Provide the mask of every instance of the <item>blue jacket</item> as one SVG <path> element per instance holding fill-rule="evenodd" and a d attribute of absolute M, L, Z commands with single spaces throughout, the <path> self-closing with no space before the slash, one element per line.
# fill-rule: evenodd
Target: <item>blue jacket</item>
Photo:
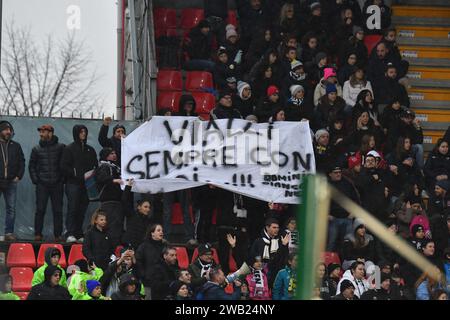
<path fill-rule="evenodd" d="M 416 291 L 416 300 L 430 300 L 430 296 L 427 287 L 428 281 L 426 280 L 419 285 Z"/>
<path fill-rule="evenodd" d="M 295 273 L 288 267 L 279 271 L 275 279 L 272 292 L 272 296 L 273 300 L 292 300 L 295 296 L 296 281 L 295 277 Z"/>
<path fill-rule="evenodd" d="M 200 291 L 198 296 L 197 297 L 198 299 L 209 300 L 240 300 L 241 294 L 241 292 L 240 287 L 235 287 L 234 290 L 233 294 L 227 294 L 223 288 L 217 284 L 212 282 L 208 282 L 204 284 Z"/>

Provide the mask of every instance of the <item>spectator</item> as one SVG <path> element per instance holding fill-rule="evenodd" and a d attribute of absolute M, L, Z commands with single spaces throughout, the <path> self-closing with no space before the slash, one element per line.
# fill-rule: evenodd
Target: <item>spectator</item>
<path fill-rule="evenodd" d="M 159 261 L 153 269 L 151 280 L 150 284 L 152 289 L 152 300 L 164 300 L 170 293 L 170 284 L 177 279 L 178 268 L 177 253 L 175 247 L 168 246 L 163 249 L 162 256 L 162 260 Z"/>
<path fill-rule="evenodd" d="M 185 66 L 185 70 L 204 70 L 212 72 L 215 66 L 214 62 L 211 61 L 212 39 L 211 28 L 209 22 L 205 20 L 201 20 L 198 25 L 191 29 L 188 38 L 186 45 L 186 51 L 189 57 L 189 61 L 186 61 Z"/>
<path fill-rule="evenodd" d="M 431 299 L 429 300 L 448 300 L 448 295 L 447 291 L 446 291 L 442 289 L 438 289 L 434 290 L 431 296 Z"/>
<path fill-rule="evenodd" d="M 310 6 L 310 14 L 307 23 L 306 31 L 315 31 L 318 36 L 319 41 L 326 43 L 328 39 L 327 38 L 328 26 L 325 15 L 322 15 L 322 7 L 320 2 L 313 2 Z"/>
<path fill-rule="evenodd" d="M 111 300 L 143 300 L 143 298 L 139 292 L 140 283 L 134 275 L 129 273 L 125 273 L 120 276 L 119 283 L 119 291 L 117 291 L 111 295 Z"/>
<path fill-rule="evenodd" d="M 278 83 L 282 77 L 282 67 L 280 58 L 277 50 L 273 48 L 269 48 L 259 60 L 251 69 L 248 76 L 251 82 L 255 82 L 259 78 L 261 78 L 263 68 L 265 72 L 266 66 L 271 67 L 272 75 L 274 82 L 273 84 L 278 84 Z"/>
<path fill-rule="evenodd" d="M 434 189 L 434 186 L 438 181 L 449 180 L 450 174 L 450 162 L 449 143 L 441 138 L 436 144 L 434 148 L 428 157 L 423 170 L 428 191 L 431 194 Z"/>
<path fill-rule="evenodd" d="M 446 286 L 445 279 L 438 267 L 432 270 L 437 278 L 437 280 L 428 273 L 423 273 L 415 283 L 416 297 L 417 300 L 431 300 L 432 295 L 435 290 L 445 290 Z"/>
<path fill-rule="evenodd" d="M 45 260 L 44 264 L 35 271 L 32 282 L 32 286 L 34 286 L 43 283 L 45 280 L 45 270 L 50 266 L 56 266 L 60 270 L 59 279 L 59 284 L 63 287 L 67 287 L 67 283 L 66 274 L 63 268 L 59 265 L 59 261 L 61 256 L 61 252 L 58 248 L 50 247 L 45 250 L 45 255 L 44 253 Z"/>
<path fill-rule="evenodd" d="M 378 88 L 381 88 L 383 86 L 386 76 L 388 64 L 394 62 L 388 59 L 389 50 L 384 42 L 379 42 L 373 50 L 375 50 L 376 54 L 372 54 L 369 59 L 367 66 L 367 76 L 371 83 L 374 89 L 375 95 L 378 100 Z M 391 76 L 393 76 L 394 70 L 391 70 Z"/>
<path fill-rule="evenodd" d="M 224 285 L 226 284 L 226 279 L 223 272 L 220 267 L 212 268 L 209 273 L 209 281 L 204 284 L 201 289 L 196 299 L 203 300 L 239 300 L 241 295 L 240 287 L 242 283 L 238 280 L 234 280 L 234 292 L 231 294 L 227 294 L 224 289 Z"/>
<path fill-rule="evenodd" d="M 252 84 L 252 89 L 253 87 L 252 93 L 257 101 L 262 101 L 266 97 L 267 91 L 270 86 L 279 86 L 280 82 L 276 77 L 273 70 L 273 66 L 267 65 L 262 65 Z"/>
<path fill-rule="evenodd" d="M 197 117 L 198 115 L 196 112 L 196 102 L 192 95 L 190 94 L 185 94 L 183 95 L 182 95 L 179 102 L 179 106 L 178 111 L 179 109 L 178 115 L 181 116 L 190 116 Z"/>
<path fill-rule="evenodd" d="M 225 27 L 226 21 L 228 17 L 228 3 L 220 0 L 203 0 L 203 5 L 205 17 L 210 24 L 212 31 L 216 36 L 219 42 L 223 42 L 225 38 Z"/>
<path fill-rule="evenodd" d="M 384 129 L 384 133 L 386 134 L 386 144 L 385 149 L 387 152 L 392 151 L 395 147 L 397 140 L 399 136 L 401 122 L 400 118 L 405 109 L 401 105 L 400 101 L 397 97 L 393 97 L 388 105 L 384 109 L 381 116 L 380 121 Z"/>
<path fill-rule="evenodd" d="M 351 280 L 345 279 L 339 283 L 339 291 L 340 293 L 333 297 L 333 300 L 359 300 L 359 298 L 355 293 L 355 286 Z"/>
<path fill-rule="evenodd" d="M 368 52 L 367 48 L 364 43 L 364 31 L 361 27 L 355 26 L 353 28 L 353 36 L 349 37 L 346 41 L 342 42 L 340 50 L 340 59 L 341 63 L 344 61 L 348 61 L 347 56 L 348 58 L 351 53 L 355 53 L 356 55 L 358 67 L 366 68 L 368 64 Z"/>
<path fill-rule="evenodd" d="M 252 90 L 250 86 L 247 82 L 238 81 L 237 87 L 238 95 L 234 97 L 233 101 L 233 105 L 238 109 L 241 114 L 244 119 L 249 115 L 254 114 L 255 102 L 252 94 Z"/>
<path fill-rule="evenodd" d="M 358 114 L 360 114 L 363 112 L 367 112 L 369 116 L 375 127 L 377 127 L 377 131 L 380 131 L 379 136 L 381 137 L 382 133 L 381 130 L 381 126 L 379 120 L 379 116 L 378 105 L 374 101 L 373 94 L 371 89 L 365 89 L 360 91 L 356 98 L 356 102 L 353 108 L 353 118 L 356 118 Z"/>
<path fill-rule="evenodd" d="M 297 278 L 296 280 L 297 264 L 297 253 L 290 253 L 287 260 L 287 264 L 285 268 L 279 271 L 276 277 L 273 288 L 272 296 L 273 300 L 293 300 L 296 295 L 296 286 Z"/>
<path fill-rule="evenodd" d="M 148 228 L 147 232 L 146 239 L 138 248 L 136 252 L 136 262 L 138 275 L 140 280 L 143 284 L 145 289 L 145 296 L 146 300 L 151 300 L 152 298 L 151 286 L 153 278 L 153 271 L 155 267 L 160 261 L 162 258 L 163 246 L 164 248 L 163 237 L 164 235 L 162 226 L 159 224 L 153 224 Z"/>
<path fill-rule="evenodd" d="M 301 49 L 301 53 L 299 57 L 301 62 L 307 66 L 314 64 L 316 58 L 318 53 L 321 52 L 320 49 L 318 42 L 318 39 L 315 33 L 311 31 L 305 34 L 302 39 Z M 323 55 L 319 56 L 322 57 Z M 326 53 L 325 56 L 326 58 Z"/>
<path fill-rule="evenodd" d="M 313 116 L 313 108 L 312 104 L 308 100 L 310 99 L 305 98 L 305 89 L 300 85 L 291 85 L 290 90 L 291 96 L 287 102 L 285 109 L 286 117 L 287 121 L 300 121 L 304 119 L 312 120 Z"/>
<path fill-rule="evenodd" d="M 324 52 L 318 52 L 315 56 L 313 61 L 307 64 L 306 63 L 307 68 L 306 70 L 310 78 L 313 87 L 321 83 L 319 83 L 325 75 L 323 71 L 327 68 L 329 68 L 327 54 Z"/>
<path fill-rule="evenodd" d="M 45 269 L 44 274 L 45 279 L 42 283 L 33 285 L 32 289 L 27 298 L 27 300 L 70 300 L 71 297 L 66 287 L 61 285 L 61 277 L 63 273 L 59 266 L 50 265 Z"/>
<path fill-rule="evenodd" d="M 268 10 L 269 8 L 263 5 L 261 0 L 249 0 L 244 2 L 241 8 L 238 7 L 238 14 L 239 14 L 242 33 L 242 43 L 250 43 L 251 41 L 258 32 L 258 30 L 262 30 L 266 28 L 269 21 L 271 21 L 268 17 L 270 14 Z"/>
<path fill-rule="evenodd" d="M 286 121 L 285 112 L 283 108 L 277 108 L 274 113 L 273 116 L 270 117 L 268 121 L 270 122 L 281 121 Z"/>
<path fill-rule="evenodd" d="M 236 78 L 237 72 L 237 64 L 234 62 L 232 62 L 225 47 L 220 47 L 217 52 L 217 63 L 214 69 L 214 81 L 217 87 L 221 90 L 228 89 L 228 79 L 232 77 Z"/>
<path fill-rule="evenodd" d="M 122 275 L 126 274 L 131 275 L 137 278 L 136 260 L 134 250 L 130 248 L 124 247 L 120 253 L 120 258 L 117 259 L 111 262 L 105 270 L 103 275 L 100 279 L 102 286 L 102 292 L 105 292 L 106 296 L 114 297 L 112 296 L 120 291 L 120 279 Z M 142 287 L 139 281 L 139 285 L 137 287 L 139 293 L 139 288 L 144 295 L 143 285 Z"/>
<path fill-rule="evenodd" d="M 20 297 L 16 295 L 16 294 L 12 292 L 12 281 L 13 281 L 12 277 L 8 274 L 0 274 L 0 301 L 5 300 L 20 300 Z"/>
<path fill-rule="evenodd" d="M 230 59 L 235 60 L 233 61 L 237 64 L 235 65 L 241 65 L 243 50 L 242 52 L 239 40 L 239 35 L 237 31 L 235 26 L 231 24 L 227 24 L 225 28 L 226 34 L 226 40 L 225 42 L 221 42 L 223 46 L 226 50 L 228 54 Z"/>
<path fill-rule="evenodd" d="M 249 71 L 255 67 L 260 64 L 267 52 L 271 51 L 276 45 L 275 36 L 270 28 L 265 28 L 264 30 L 260 30 L 258 34 L 253 38 L 249 45 L 249 49 L 244 57 L 244 65 L 243 67 L 245 71 Z M 274 50 L 276 55 L 277 55 L 276 51 Z M 262 63 L 265 64 L 266 62 Z"/>
<path fill-rule="evenodd" d="M 341 277 L 341 267 L 339 264 L 331 263 L 328 267 L 328 278 L 327 278 L 329 290 L 329 295 L 332 297 L 336 295 L 337 287 Z"/>
<path fill-rule="evenodd" d="M 97 167 L 96 151 L 91 146 L 87 144 L 88 130 L 86 126 L 82 125 L 75 125 L 73 128 L 73 134 L 74 142 L 68 145 L 64 150 L 61 161 L 61 165 L 66 181 L 65 190 L 68 204 L 66 224 L 67 234 L 66 242 L 83 242 L 83 231 L 82 229 L 86 211 L 89 203 L 87 192 L 85 185 L 84 178 L 85 173 Z"/>
<path fill-rule="evenodd" d="M 364 135 L 374 136 L 375 145 L 381 145 L 384 141 L 384 134 L 378 122 L 378 126 L 370 116 L 368 111 L 364 110 L 365 111 L 359 111 L 354 113 L 353 130 L 351 134 L 354 146 L 360 146 L 362 143 Z"/>
<path fill-rule="evenodd" d="M 282 102 L 280 99 L 279 91 L 278 87 L 274 86 L 269 86 L 267 90 L 267 95 L 258 105 L 255 110 L 255 115 L 257 116 L 259 123 L 267 122 L 275 110 L 282 107 Z"/>
<path fill-rule="evenodd" d="M 343 89 L 343 98 L 348 106 L 354 107 L 360 100 L 358 98 L 360 93 L 367 90 L 371 93 L 371 97 L 373 101 L 372 87 L 370 81 L 367 80 L 365 76 L 363 68 L 356 67 L 351 75 L 349 80 L 345 81 Z M 367 100 L 362 100 L 363 106 L 367 103 Z M 373 105 L 372 101 L 368 102 Z M 367 92 L 365 96 L 367 98 Z"/>
<path fill-rule="evenodd" d="M 103 270 L 106 270 L 110 261 L 110 257 L 114 252 L 115 247 L 112 241 L 108 226 L 107 217 L 106 213 L 100 209 L 97 209 L 92 216 L 90 226 L 85 235 L 85 240 L 83 244 L 83 255 L 89 260 L 95 262 L 96 265 Z"/>
<path fill-rule="evenodd" d="M 281 268 L 285 265 L 288 254 L 288 246 L 290 235 L 285 235 L 287 236 L 279 238 L 279 226 L 278 221 L 272 218 L 268 218 L 265 223 L 265 227 L 262 232 L 262 236 L 254 242 L 250 250 L 250 258 L 259 256 L 262 257 L 263 268 L 268 268 L 268 274 L 269 287 L 271 288 L 276 275 Z"/>
<path fill-rule="evenodd" d="M 292 216 L 287 219 L 285 225 L 285 229 L 282 233 L 281 235 L 284 236 L 289 234 L 290 238 L 288 246 L 289 250 L 289 253 L 296 252 L 298 247 L 299 236 L 298 233 L 296 223 L 296 218 Z"/>
<path fill-rule="evenodd" d="M 344 270 L 348 269 L 356 260 L 360 259 L 364 259 L 366 271 L 369 267 L 369 266 L 374 265 L 375 257 L 375 242 L 373 237 L 369 234 L 367 234 L 366 228 L 362 220 L 356 218 L 353 223 L 353 232 L 346 235 L 344 239 L 342 256 L 343 260 L 342 266 Z"/>
<path fill-rule="evenodd" d="M 350 213 L 336 203 L 337 202 L 332 201 L 330 206 L 329 217 L 328 236 L 327 251 L 336 252 L 338 248 L 342 248 L 342 244 L 344 237 L 352 232 L 352 219 L 348 217 Z M 354 186 L 346 179 L 342 177 L 342 171 L 340 167 L 334 167 L 328 174 L 328 180 L 331 185 L 347 197 L 356 202 L 359 203 L 358 196 Z"/>
<path fill-rule="evenodd" d="M 337 80 L 336 73 L 333 69 L 334 68 L 325 68 L 323 78 L 322 78 L 314 91 L 314 105 L 316 106 L 318 105 L 320 100 L 324 95 L 328 94 L 327 92 L 327 88 L 329 84 L 331 84 L 335 86 L 337 91 L 337 95 L 342 98 L 342 88 L 340 84 L 339 84 Z"/>
<path fill-rule="evenodd" d="M 131 188 L 134 182 L 133 180 L 129 180 L 125 189 L 123 193 L 123 202 L 128 206 L 125 210 L 126 220 L 126 231 L 123 233 L 121 241 L 123 245 L 127 245 L 133 248 L 138 248 L 140 244 L 144 241 L 146 232 L 150 224 L 154 223 L 154 219 L 150 212 L 151 212 L 151 206 L 150 201 L 145 199 L 137 201 L 137 207 L 134 211 L 134 207 L 129 199 L 132 197 Z"/>
<path fill-rule="evenodd" d="M 288 76 L 292 69 L 292 63 L 296 61 L 298 61 L 297 51 L 296 47 L 291 46 L 284 48 L 284 55 L 282 59 L 281 60 L 281 75 L 282 79 Z"/>
<path fill-rule="evenodd" d="M 192 300 L 192 298 L 189 294 L 189 290 L 187 285 L 181 281 L 177 280 L 170 284 L 170 294 L 169 299 L 178 300 Z"/>
<path fill-rule="evenodd" d="M 361 297 L 361 300 L 393 300 L 391 292 L 390 287 L 391 280 L 389 275 L 382 273 L 380 279 L 380 287 L 378 290 L 377 288 L 371 289 L 363 293 Z"/>
<path fill-rule="evenodd" d="M 319 263 L 316 268 L 316 287 L 319 288 L 320 296 L 321 300 L 331 300 L 330 291 L 328 280 L 327 269 L 325 263 Z"/>
<path fill-rule="evenodd" d="M 290 88 L 294 85 L 300 85 L 304 88 L 305 92 L 308 96 L 308 101 L 312 96 L 312 92 L 310 86 L 309 80 L 304 68 L 303 63 L 297 60 L 291 61 L 291 69 L 288 75 L 284 81 L 284 86 L 283 93 L 286 97 L 290 96 Z"/>
<path fill-rule="evenodd" d="M 80 296 L 80 295 L 76 297 L 75 296 L 71 299 L 73 300 L 111 300 L 111 298 L 109 297 L 105 297 L 102 295 L 101 286 L 100 282 L 96 280 L 87 280 L 86 283 L 86 290 L 85 294 Z"/>
<path fill-rule="evenodd" d="M 304 21 L 302 21 L 298 14 L 297 15 L 295 11 L 295 7 L 293 3 L 285 3 L 281 8 L 280 16 L 279 18 L 279 22 L 276 28 L 280 37 L 282 37 L 289 34 L 298 38 L 301 33 L 302 35 Z"/>
<path fill-rule="evenodd" d="M 379 161 L 377 164 L 377 168 L 382 168 L 384 167 L 384 163 L 383 154 L 378 147 L 376 139 L 374 135 L 369 134 L 362 136 L 360 147 L 358 151 L 357 151 L 355 155 L 364 163 L 367 156 L 367 155 L 371 154 L 376 157 L 377 161 L 379 157 Z"/>
<path fill-rule="evenodd" d="M 423 247 L 426 240 L 425 239 L 425 233 L 424 228 L 421 224 L 416 224 L 411 226 L 411 239 L 410 241 L 412 245 L 418 252 L 422 252 Z"/>
<path fill-rule="evenodd" d="M 229 90 L 224 90 L 226 91 L 222 91 L 219 95 L 219 99 L 218 104 L 215 108 L 211 110 L 211 115 L 213 119 L 240 119 L 243 117 L 242 116 L 238 109 L 237 109 L 233 106 L 231 94 Z"/>
<path fill-rule="evenodd" d="M 248 285 L 249 295 L 249 300 L 270 300 L 271 298 L 270 290 L 269 290 L 267 277 L 266 272 L 263 268 L 261 257 L 250 257 L 249 263 L 251 267 L 250 266 L 251 273 L 246 276 L 245 280 Z"/>
<path fill-rule="evenodd" d="M 100 129 L 99 133 L 98 140 L 100 144 L 103 148 L 112 148 L 116 153 L 117 157 L 116 164 L 120 166 L 121 164 L 121 142 L 122 138 L 125 138 L 126 134 L 126 129 L 122 124 L 118 124 L 113 127 L 113 134 L 109 139 L 107 136 L 109 129 L 109 127 L 112 121 L 111 117 L 106 117 L 103 121 L 102 127 Z"/>
<path fill-rule="evenodd" d="M 186 269 L 179 269 L 177 274 L 178 276 L 177 280 L 181 282 L 187 286 L 188 292 L 188 296 L 191 300 L 193 297 L 193 291 L 191 283 L 192 283 L 192 276 L 190 272 Z"/>
<path fill-rule="evenodd" d="M 400 264 L 401 260 L 400 256 L 398 254 L 392 247 L 378 239 L 375 240 L 375 246 L 377 261 L 376 261 L 381 270 L 383 262 L 394 269 L 399 269 Z M 398 230 L 397 223 L 395 219 L 388 219 L 385 224 L 391 234 L 397 235 Z"/>
<path fill-rule="evenodd" d="M 87 262 L 84 258 L 79 260 L 75 261 L 75 265 L 79 268 L 71 278 L 68 286 L 68 290 L 73 300 L 89 300 L 88 294 L 86 289 L 87 281 L 92 280 L 99 280 L 103 275 L 103 270 L 97 267 L 92 261 Z"/>
<path fill-rule="evenodd" d="M 39 144 L 33 148 L 30 156 L 29 169 L 30 178 L 36 186 L 36 205 L 35 228 L 35 241 L 42 241 L 43 237 L 42 233 L 47 205 L 49 198 L 51 199 L 53 214 L 53 229 L 56 242 L 62 242 L 63 215 L 62 211 L 63 201 L 63 179 L 60 164 L 64 148 L 64 144 L 59 143 L 58 137 L 54 133 L 54 128 L 50 125 L 43 125 L 38 128 L 40 139 Z"/>
<path fill-rule="evenodd" d="M 208 280 L 210 270 L 217 267 L 217 266 L 213 259 L 212 253 L 212 249 L 211 245 L 207 243 L 208 244 L 200 244 L 198 247 L 198 252 L 199 256 L 193 263 L 189 265 L 188 271 L 192 276 L 191 286 L 194 291 L 198 291 Z"/>
<path fill-rule="evenodd" d="M 319 127 L 326 127 L 331 119 L 333 119 L 340 114 L 343 114 L 345 109 L 346 104 L 342 97 L 342 90 L 339 97 L 337 86 L 331 83 L 326 84 L 325 94 L 318 100 L 318 104 L 316 108 L 316 124 Z"/>
<path fill-rule="evenodd" d="M 357 62 L 357 56 L 355 52 L 351 51 L 347 55 L 343 61 L 342 60 L 342 64 L 338 69 L 337 75 L 338 77 L 338 83 L 345 86 L 345 82 L 349 80 L 352 75 L 359 69 Z M 345 97 L 343 98 L 347 101 Z M 353 104 L 350 105 L 354 105 L 354 102 Z M 361 70 L 363 70 L 362 67 Z"/>
<path fill-rule="evenodd" d="M 383 38 L 381 41 L 385 43 L 389 51 L 389 59 L 396 62 L 395 63 L 398 67 L 398 76 L 400 79 L 405 77 L 408 72 L 409 66 L 408 61 L 402 59 L 402 56 L 398 47 L 396 40 L 396 29 L 393 27 L 389 27 L 384 31 Z M 374 52 L 371 53 L 374 54 Z"/>
<path fill-rule="evenodd" d="M 388 105 L 393 97 L 399 97 L 401 104 L 409 108 L 410 106 L 410 102 L 408 94 L 406 88 L 398 82 L 398 78 L 397 67 L 391 63 L 387 63 L 385 75 L 384 79 L 380 79 L 380 82 L 374 84 L 374 93 L 378 104 Z"/>
<path fill-rule="evenodd" d="M 25 167 L 25 161 L 22 149 L 20 144 L 12 140 L 14 134 L 14 130 L 11 124 L 7 121 L 0 121 L 0 146 L 2 153 L 2 162 L 0 166 L 0 172 L 1 176 L 0 183 L 0 192 L 4 195 L 6 211 L 5 218 L 5 241 L 15 241 L 14 228 L 16 208 L 16 201 L 17 185 L 24 175 Z"/>
<path fill-rule="evenodd" d="M 99 192 L 100 208 L 106 215 L 108 222 L 109 236 L 113 247 L 116 247 L 120 242 L 124 226 L 124 221 L 122 199 L 122 191 L 121 186 L 123 182 L 121 179 L 121 168 L 115 164 L 117 160 L 117 153 L 111 148 L 103 148 L 100 152 L 100 158 L 99 165 L 95 171 L 96 179 L 96 185 Z"/>
<path fill-rule="evenodd" d="M 360 261 L 355 261 L 350 267 L 350 269 L 346 270 L 343 275 L 338 285 L 337 296 L 342 292 L 341 284 L 345 281 L 350 281 L 354 288 L 355 292 L 355 296 L 359 298 L 361 297 L 363 293 L 369 290 L 369 286 L 368 282 L 364 278 L 364 263 Z"/>
<path fill-rule="evenodd" d="M 316 169 L 318 172 L 327 173 L 328 171 L 333 165 L 336 161 L 334 153 L 329 144 L 329 132 L 325 129 L 318 129 L 315 134 L 315 140 L 314 149 L 315 153 Z"/>

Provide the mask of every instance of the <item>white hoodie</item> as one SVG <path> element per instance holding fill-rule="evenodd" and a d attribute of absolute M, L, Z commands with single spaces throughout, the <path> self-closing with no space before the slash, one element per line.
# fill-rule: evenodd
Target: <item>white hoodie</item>
<path fill-rule="evenodd" d="M 338 284 L 337 289 L 336 295 L 340 294 L 340 287 L 343 280 L 347 280 L 351 281 L 355 288 L 354 293 L 358 298 L 361 298 L 362 294 L 370 289 L 369 284 L 365 279 L 361 280 L 356 280 L 353 276 L 350 269 L 346 271 L 345 271 L 342 278 L 341 279 Z"/>

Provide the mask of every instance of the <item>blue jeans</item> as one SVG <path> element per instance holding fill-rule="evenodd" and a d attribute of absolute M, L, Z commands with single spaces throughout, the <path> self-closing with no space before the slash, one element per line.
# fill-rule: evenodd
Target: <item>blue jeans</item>
<path fill-rule="evenodd" d="M 11 181 L 2 181 L 2 184 L 0 188 L 0 193 L 4 195 L 5 201 L 6 212 L 5 219 L 5 234 L 12 234 L 14 231 L 16 204 L 17 182 Z"/>
<path fill-rule="evenodd" d="M 412 149 L 415 154 L 415 159 L 417 164 L 420 169 L 423 169 L 424 165 L 424 153 L 423 144 L 414 144 L 412 147 Z"/>
<path fill-rule="evenodd" d="M 180 191 L 169 192 L 163 194 L 163 221 L 164 233 L 168 235 L 170 234 L 172 223 L 171 225 L 172 211 L 172 204 L 176 202 L 175 199 L 175 195 L 177 197 L 182 209 L 184 225 L 185 233 L 187 240 L 193 239 L 194 235 L 194 227 L 191 221 L 189 210 L 189 199 L 187 190 L 178 190 Z"/>
<path fill-rule="evenodd" d="M 83 237 L 83 231 L 82 229 L 86 211 L 89 204 L 89 200 L 87 194 L 86 188 L 83 185 L 67 184 L 65 190 L 68 204 L 66 224 L 67 236 L 73 236 L 77 239 Z"/>
<path fill-rule="evenodd" d="M 51 199 L 52 208 L 53 214 L 53 221 L 54 237 L 60 237 L 62 233 L 63 223 L 63 214 L 62 210 L 63 204 L 63 186 L 62 182 L 52 186 L 48 186 L 41 184 L 36 184 L 36 205 L 35 228 L 35 235 L 42 235 L 43 228 L 46 211 L 49 198 Z"/>
<path fill-rule="evenodd" d="M 352 219 L 348 218 L 332 218 L 334 219 L 329 221 L 328 232 L 327 251 L 335 252 L 337 248 L 337 243 L 342 241 L 345 235 L 352 232 Z"/>

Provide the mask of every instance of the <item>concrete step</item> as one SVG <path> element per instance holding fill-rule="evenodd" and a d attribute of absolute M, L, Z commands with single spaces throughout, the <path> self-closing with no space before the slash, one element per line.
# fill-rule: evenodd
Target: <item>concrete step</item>
<path fill-rule="evenodd" d="M 450 101 L 446 101 L 434 100 L 436 101 L 428 100 L 411 100 L 411 108 L 420 109 L 435 110 L 439 110 L 446 109 L 450 110 Z"/>
<path fill-rule="evenodd" d="M 163 7 L 180 9 L 189 8 L 204 8 L 204 0 L 182 0 L 184 1 L 176 0 L 153 0 L 153 7 Z M 228 8 L 231 10 L 236 8 L 235 0 L 228 0 Z"/>
<path fill-rule="evenodd" d="M 410 67 L 414 66 L 421 67 L 439 67 L 450 68 L 450 59 L 438 58 L 419 58 L 405 57 L 406 60 L 410 63 Z"/>
<path fill-rule="evenodd" d="M 448 7 L 449 5 L 448 0 L 397 0 L 397 4 L 415 6 L 439 6 Z"/>
<path fill-rule="evenodd" d="M 412 79 L 443 79 L 450 80 L 450 68 L 446 68 L 426 67 L 422 67 L 411 65 L 413 66 L 410 65 L 408 73 L 408 77 Z"/>
<path fill-rule="evenodd" d="M 438 79 L 421 79 L 411 78 L 410 80 L 410 84 L 414 87 L 435 88 L 446 88 L 450 89 L 450 80 Z"/>
<path fill-rule="evenodd" d="M 428 47 L 414 46 L 400 45 L 399 48 L 400 52 L 404 58 L 432 58 L 445 59 L 449 59 L 450 55 L 450 47 Z"/>
<path fill-rule="evenodd" d="M 409 90 L 408 96 L 409 95 L 411 101 L 418 100 L 422 100 L 443 101 L 450 101 L 450 89 L 439 89 L 416 87 L 414 87 Z"/>
<path fill-rule="evenodd" d="M 392 7 L 393 15 L 396 16 L 419 17 L 442 18 L 450 18 L 450 7 L 443 7 L 421 6 L 402 6 L 394 5 Z"/>
<path fill-rule="evenodd" d="M 423 37 L 438 38 L 449 39 L 450 33 L 450 26 L 446 27 L 433 27 L 423 26 L 403 25 L 399 25 L 395 27 L 399 38 L 412 38 Z"/>
<path fill-rule="evenodd" d="M 421 127 L 422 125 L 423 130 L 440 132 L 445 132 L 445 130 L 449 127 L 449 123 L 447 122 L 433 122 L 428 121 L 424 122 L 421 122 Z M 442 133 L 443 136 L 444 133 Z"/>
<path fill-rule="evenodd" d="M 434 146 L 437 143 L 438 139 L 442 138 L 444 136 L 445 132 L 444 130 L 424 130 L 423 132 L 424 140 L 424 144 L 429 144 Z"/>
<path fill-rule="evenodd" d="M 436 110 L 424 109 L 420 109 L 412 108 L 412 109 L 415 113 L 417 118 L 422 122 L 423 122 L 447 123 L 447 128 L 450 123 L 450 108 L 445 110 L 446 109 Z"/>
<path fill-rule="evenodd" d="M 445 27 L 450 26 L 450 23 L 449 18 L 445 17 L 446 18 L 428 17 L 421 17 L 399 16 L 393 16 L 392 19 L 392 24 L 395 25 L 411 25 L 420 26 L 441 27 Z"/>
<path fill-rule="evenodd" d="M 419 46 L 440 47 L 450 47 L 450 38 L 438 38 L 418 37 L 397 37 L 397 42 L 399 46 Z"/>

